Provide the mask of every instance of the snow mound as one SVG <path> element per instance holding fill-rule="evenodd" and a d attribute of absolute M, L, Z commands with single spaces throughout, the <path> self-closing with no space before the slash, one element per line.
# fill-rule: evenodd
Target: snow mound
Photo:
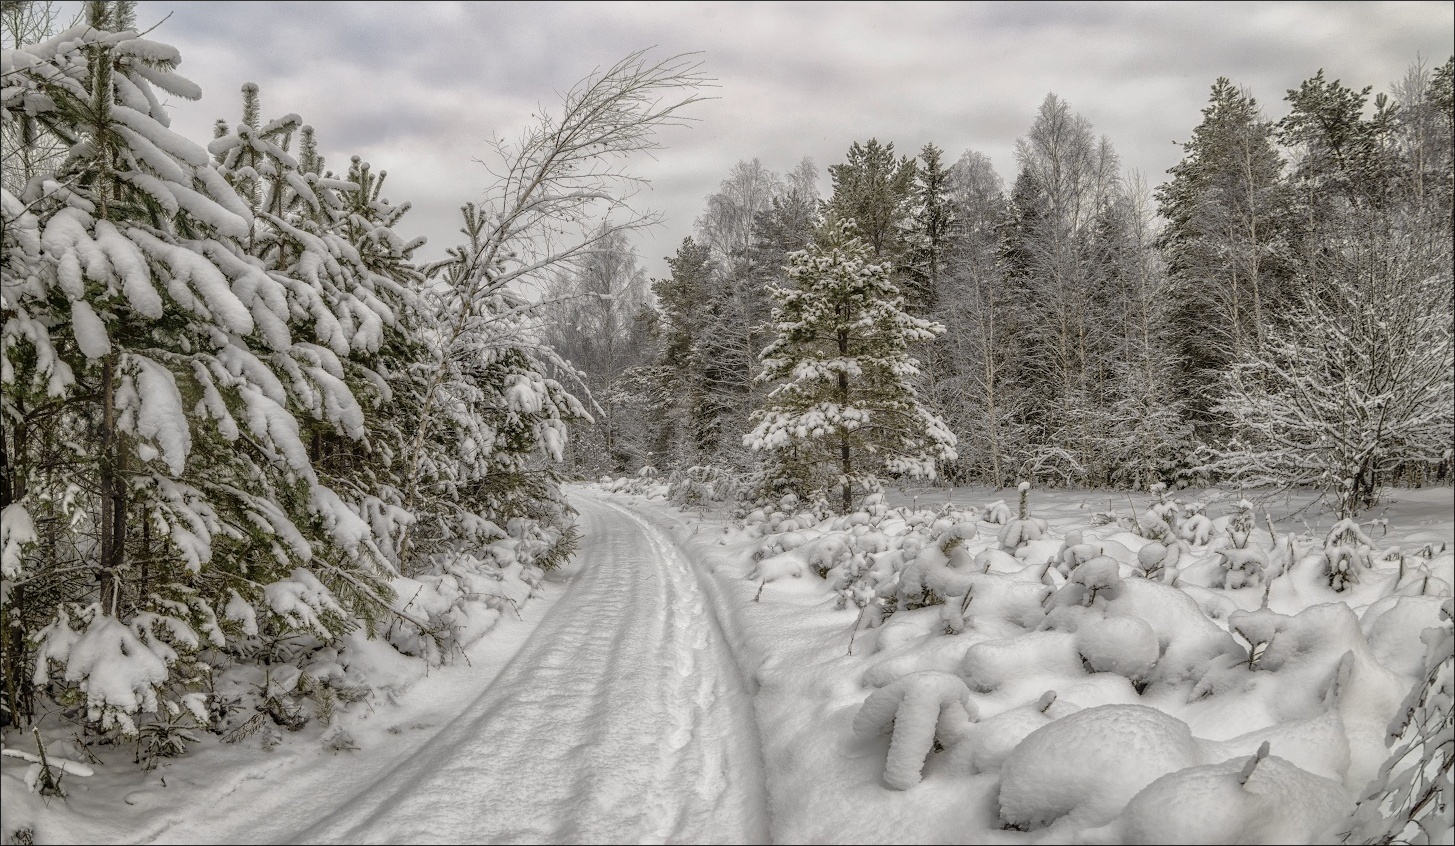
<path fill-rule="evenodd" d="M 1030 633 L 1016 637 L 974 643 L 967 651 L 960 667 L 960 674 L 974 689 L 984 692 L 994 691 L 1012 682 L 1047 675 L 1063 676 L 1067 675 L 1078 676 L 1084 674 L 1080 656 L 1077 652 L 1074 635 L 1063 632 L 1042 631 Z"/>
<path fill-rule="evenodd" d="M 1026 737 L 1057 719 L 1080 710 L 1076 705 L 1056 696 L 1054 692 L 1049 691 L 1037 699 L 1012 708 L 973 724 L 967 732 L 965 746 L 974 751 L 969 771 L 975 773 L 998 773 L 1009 756 Z"/>
<path fill-rule="evenodd" d="M 1157 636 L 1150 624 L 1139 618 L 1122 615 L 1109 615 L 1103 619 L 1080 627 L 1075 635 L 1076 650 L 1096 672 L 1112 672 L 1133 680 L 1140 680 L 1148 677 L 1159 656 L 1159 645 Z"/>
<path fill-rule="evenodd" d="M 1424 668 L 1425 647 L 1420 637 L 1426 628 L 1437 626 L 1441 623 L 1439 612 L 1445 598 L 1438 596 L 1390 596 L 1375 602 L 1360 616 L 1360 625 L 1375 660 L 1390 670 L 1410 679 L 1419 676 Z"/>
<path fill-rule="evenodd" d="M 1120 829 L 1118 842 L 1133 844 L 1187 844 L 1210 843 L 1269 844 L 1318 842 L 1320 834 L 1347 817 L 1354 806 L 1338 783 L 1307 772 L 1280 757 L 1270 755 L 1257 761 L 1245 782 L 1243 774 L 1251 759 L 1238 757 L 1218 764 L 1190 767 L 1157 779 L 1130 800 L 1118 821 Z"/>
<path fill-rule="evenodd" d="M 999 573 L 980 573 L 971 578 L 972 596 L 969 604 L 967 617 L 973 617 L 976 629 L 1003 628 L 1008 634 L 1017 629 L 1033 629 L 1040 625 L 1044 617 L 1042 605 L 1049 589 L 1043 584 Z"/>
<path fill-rule="evenodd" d="M 1338 781 L 1344 780 L 1351 761 L 1350 744 L 1345 726 L 1337 708 L 1330 708 L 1323 713 L 1309 719 L 1284 722 L 1222 741 L 1201 740 L 1204 761 L 1222 761 L 1230 758 L 1254 754 L 1265 741 L 1283 759 L 1310 773 Z"/>
<path fill-rule="evenodd" d="M 749 574 L 749 578 L 766 582 L 776 581 L 783 578 L 800 578 L 809 572 L 809 566 L 803 555 L 790 551 L 774 555 L 757 562 Z"/>
<path fill-rule="evenodd" d="M 925 642 L 917 644 L 915 648 L 881 658 L 863 672 L 863 681 L 865 685 L 877 688 L 884 687 L 914 673 L 933 670 L 952 673 L 960 666 L 968 646 L 964 639 L 940 636 L 928 638 Z"/>
<path fill-rule="evenodd" d="M 1246 652 L 1229 633 L 1207 617 L 1188 593 L 1169 586 L 1141 579 L 1124 579 L 1107 595 L 1106 612 L 1140 618 L 1151 626 L 1163 651 L 1152 680 L 1170 684 L 1200 677 L 1216 659 L 1225 656 L 1240 660 L 1246 658 Z"/>
<path fill-rule="evenodd" d="M 1142 705 L 1105 705 L 1076 712 L 1032 732 L 1004 761 L 999 797 L 1001 820 L 1026 831 L 1046 827 L 1065 817 L 1082 826 L 1099 826 L 1114 820 L 1130 800 L 1159 777 L 1199 764 L 1199 747 L 1186 723 L 1172 716 Z"/>

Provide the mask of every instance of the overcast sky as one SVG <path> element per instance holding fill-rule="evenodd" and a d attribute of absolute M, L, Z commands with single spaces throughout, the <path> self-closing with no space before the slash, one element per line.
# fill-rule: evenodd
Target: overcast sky
<path fill-rule="evenodd" d="M 875 137 L 910 155 L 932 141 L 954 159 L 969 148 L 989 155 L 1007 182 L 1015 174 L 1014 141 L 1025 133 L 1046 93 L 1054 92 L 1111 139 L 1126 169 L 1138 169 L 1155 185 L 1176 161 L 1218 75 L 1250 89 L 1272 118 L 1283 115 L 1285 92 L 1320 69 L 1356 88 L 1387 90 L 1419 54 L 1435 67 L 1455 52 L 1455 3 L 1324 3 L 612 3 L 140 2 L 137 21 L 143 28 L 171 15 L 151 36 L 182 50 L 182 72 L 204 88 L 200 103 L 173 101 L 174 129 L 203 142 L 217 116 L 236 122 L 243 81 L 260 84 L 265 119 L 294 111 L 316 128 L 324 153 L 335 167 L 356 153 L 390 173 L 387 197 L 414 203 L 401 234 L 429 236 L 424 258 L 438 258 L 456 239 L 458 206 L 481 193 L 487 176 L 476 162 L 492 134 L 513 135 L 540 104 L 551 108 L 574 82 L 638 49 L 653 48 L 656 56 L 700 51 L 704 71 L 717 79 L 716 99 L 694 106 L 695 125 L 663 133 L 664 151 L 637 166 L 654 187 L 642 200 L 665 215 L 665 225 L 639 239 L 644 265 L 652 276 L 666 273 L 662 256 L 673 251 L 735 161 L 756 157 L 780 173 L 808 155 L 822 168 L 842 160 L 851 142 Z"/>

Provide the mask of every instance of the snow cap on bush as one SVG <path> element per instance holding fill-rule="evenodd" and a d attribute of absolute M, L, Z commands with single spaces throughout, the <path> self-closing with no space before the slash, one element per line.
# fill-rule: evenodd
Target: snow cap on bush
<path fill-rule="evenodd" d="M 1110 614 L 1103 619 L 1080 627 L 1075 634 L 1077 651 L 1095 671 L 1116 673 L 1134 681 L 1147 679 L 1159 656 L 1159 646 L 1156 634 L 1150 625 L 1140 618 L 1123 615 Z"/>
<path fill-rule="evenodd" d="M 1161 776 L 1199 763 L 1199 747 L 1186 723 L 1165 713 L 1140 705 L 1107 705 L 1082 710 L 1053 722 L 1031 733 L 1008 757 L 1003 767 L 999 796 L 1000 816 L 1006 823 L 1031 831 L 1070 816 L 1080 826 L 1096 826 L 1110 822 L 1137 793 Z"/>

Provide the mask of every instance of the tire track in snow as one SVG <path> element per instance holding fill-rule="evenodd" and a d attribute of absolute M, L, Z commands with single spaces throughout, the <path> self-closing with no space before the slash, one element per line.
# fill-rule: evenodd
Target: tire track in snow
<path fill-rule="evenodd" d="M 575 495 L 581 515 L 583 569 L 514 660 L 475 703 L 401 765 L 296 839 L 310 842 L 768 842 L 770 835 L 760 749 L 751 698 L 694 573 L 666 534 L 621 506 L 585 495 Z"/>

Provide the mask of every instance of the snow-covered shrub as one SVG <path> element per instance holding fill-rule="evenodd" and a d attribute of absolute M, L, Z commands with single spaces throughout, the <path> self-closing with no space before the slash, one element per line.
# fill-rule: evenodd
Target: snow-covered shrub
<path fill-rule="evenodd" d="M 1148 623 L 1139 618 L 1110 613 L 1104 619 L 1080 626 L 1075 634 L 1076 650 L 1093 671 L 1117 673 L 1135 682 L 1147 679 L 1161 654 L 1156 634 Z"/>
<path fill-rule="evenodd" d="M 1048 588 L 1039 582 L 1029 581 L 1016 574 L 984 572 L 985 568 L 977 561 L 977 569 L 982 571 L 971 575 L 962 613 L 967 621 L 973 620 L 977 628 L 991 632 L 1005 632 L 1036 629 L 1044 619 L 1043 603 L 1048 593 Z"/>
<path fill-rule="evenodd" d="M 129 737 L 137 737 L 136 719 L 138 712 L 158 712 L 161 708 L 159 696 L 167 689 L 172 667 L 180 657 L 171 641 L 193 652 L 201 645 L 196 633 L 178 621 L 168 621 L 175 627 L 162 639 L 152 625 L 155 617 L 140 617 L 128 625 L 107 614 L 95 603 L 75 610 L 76 622 L 84 626 L 78 631 L 71 628 L 71 616 L 63 605 L 54 621 L 35 636 L 38 644 L 33 685 L 42 686 L 53 676 L 52 662 L 60 679 L 75 685 L 83 698 L 88 720 L 105 730 L 116 728 Z"/>
<path fill-rule="evenodd" d="M 1003 526 L 1013 518 L 1013 511 L 1004 500 L 997 500 L 985 506 L 982 517 L 985 522 Z"/>
<path fill-rule="evenodd" d="M 158 717 L 142 724 L 139 728 L 134 761 L 148 770 L 155 768 L 159 759 L 177 757 L 186 754 L 189 743 L 197 743 L 198 739 L 192 730 L 208 725 L 205 719 L 199 721 L 193 713 L 183 709 L 174 702 L 167 702 L 166 707 Z"/>
<path fill-rule="evenodd" d="M 1082 564 L 1072 571 L 1065 586 L 1059 591 L 1055 599 L 1056 604 L 1061 605 L 1069 604 L 1073 601 L 1085 606 L 1090 606 L 1096 601 L 1098 594 L 1111 590 L 1120 583 L 1120 565 L 1115 559 L 1102 555 L 1098 555 Z"/>
<path fill-rule="evenodd" d="M 1350 519 L 1344 519 L 1335 524 L 1326 537 L 1321 556 L 1322 565 L 1329 584 L 1335 591 L 1343 591 L 1362 580 L 1363 573 L 1372 568 L 1375 550 L 1373 543 L 1357 523 Z"/>
<path fill-rule="evenodd" d="M 1455 824 L 1452 820 L 1455 797 L 1452 781 L 1455 776 L 1455 622 L 1455 601 L 1446 598 L 1441 608 L 1441 624 L 1427 628 L 1421 637 L 1426 647 L 1423 672 L 1387 729 L 1387 742 L 1392 749 L 1377 775 L 1363 791 L 1362 798 L 1342 838 L 1346 843 L 1449 843 Z"/>
<path fill-rule="evenodd" d="M 756 562 L 746 578 L 760 582 L 758 591 L 754 599 L 759 600 L 767 583 L 785 578 L 799 578 L 812 572 L 803 555 L 795 552 L 789 551 L 766 557 Z"/>
<path fill-rule="evenodd" d="M 1177 567 L 1183 555 L 1183 545 L 1179 542 L 1173 542 L 1169 546 L 1157 541 L 1150 541 L 1137 551 L 1138 568 L 1142 577 L 1153 581 L 1170 582 L 1177 577 Z"/>
<path fill-rule="evenodd" d="M 604 486 L 606 491 L 612 493 L 620 493 L 637 496 L 646 496 L 650 494 L 662 484 L 654 472 L 646 475 L 636 474 L 638 475 L 616 477 Z M 643 470 L 653 470 L 649 466 Z"/>
<path fill-rule="evenodd" d="M 1084 543 L 1082 531 L 1076 530 L 1071 530 L 1066 533 L 1062 547 L 1054 562 L 1055 569 L 1064 576 L 1068 576 L 1078 566 L 1102 554 L 1099 546 L 1093 543 Z"/>
<path fill-rule="evenodd" d="M 1138 533 L 1149 539 L 1166 543 L 1181 537 L 1179 532 L 1184 508 L 1181 502 L 1168 496 L 1168 486 L 1164 483 L 1158 482 L 1150 486 L 1149 490 L 1158 497 L 1158 501 L 1150 506 L 1135 522 Z"/>
<path fill-rule="evenodd" d="M 1117 832 L 1117 842 L 1134 844 L 1207 843 L 1317 843 L 1319 837 L 1349 813 L 1350 803 L 1341 784 L 1309 773 L 1279 756 L 1267 755 L 1267 744 L 1254 756 L 1182 769 L 1156 779 L 1129 801 L 1112 829 Z"/>
<path fill-rule="evenodd" d="M 1181 521 L 1177 528 L 1177 536 L 1192 545 L 1203 546 L 1210 542 L 1217 531 L 1213 522 L 1204 512 L 1205 504 L 1201 502 L 1194 502 L 1185 506 Z"/>
<path fill-rule="evenodd" d="M 393 582 L 402 615 L 428 621 L 423 631 L 410 626 L 391 625 L 387 631 L 388 641 L 405 654 L 421 656 L 436 664 L 473 643 L 490 631 L 502 616 L 518 614 L 520 607 L 540 589 L 544 570 L 537 561 L 550 557 L 549 551 L 536 548 L 527 537 L 502 539 L 479 554 L 436 555 L 412 577 L 400 577 Z M 533 532 L 537 527 L 527 523 L 522 528 Z"/>
<path fill-rule="evenodd" d="M 1252 503 L 1245 499 L 1241 499 L 1237 504 L 1238 511 L 1228 523 L 1228 532 L 1233 546 L 1241 549 L 1247 546 L 1256 521 Z"/>
<path fill-rule="evenodd" d="M 723 468 L 712 465 L 695 465 L 687 468 L 672 471 L 668 478 L 668 501 L 680 508 L 706 508 L 715 504 L 731 502 L 736 498 L 741 482 L 737 475 Z"/>
<path fill-rule="evenodd" d="M 1019 507 L 1018 516 L 1004 524 L 998 536 L 998 541 L 1003 549 L 1014 553 L 1029 542 L 1043 538 L 1047 530 L 1046 521 L 1031 517 L 1028 506 L 1028 495 L 1031 485 L 1024 481 L 1019 484 Z"/>
<path fill-rule="evenodd" d="M 1376 659 L 1383 665 L 1402 676 L 1413 679 L 1423 676 L 1426 671 L 1427 647 L 1423 640 L 1426 629 L 1444 625 L 1443 608 L 1449 597 L 1418 595 L 1401 595 L 1395 594 L 1379 600 L 1360 613 L 1360 626 Z"/>
<path fill-rule="evenodd" d="M 1222 587 L 1232 590 L 1263 585 L 1270 566 L 1268 555 L 1263 549 L 1255 545 L 1240 548 L 1235 546 L 1221 548 L 1216 551 L 1225 572 Z"/>
<path fill-rule="evenodd" d="M 1295 615 L 1282 615 L 1267 609 L 1229 614 L 1228 627 L 1250 644 L 1242 660 L 1207 670 L 1192 691 L 1193 698 L 1212 697 L 1256 687 L 1274 719 L 1303 719 L 1334 708 L 1348 725 L 1365 727 L 1349 733 L 1351 762 L 1349 778 L 1369 779 L 1387 754 L 1370 729 L 1384 724 L 1395 715 L 1408 682 L 1377 662 L 1351 608 L 1342 602 L 1309 606 Z"/>
<path fill-rule="evenodd" d="M 999 774 L 1005 761 L 1020 743 L 1033 732 L 1054 721 L 1082 709 L 1058 697 L 1053 690 L 1044 692 L 1035 698 L 990 717 L 973 722 L 967 730 L 957 753 L 972 756 L 968 768 L 969 772 Z"/>
<path fill-rule="evenodd" d="M 1167 585 L 1140 579 L 1122 579 L 1116 587 L 1105 592 L 1102 597 L 1106 614 L 1119 614 L 1140 619 L 1149 624 L 1155 633 L 1162 652 L 1149 680 L 1156 684 L 1177 685 L 1202 678 L 1210 669 L 1246 660 L 1247 653 L 1228 632 L 1207 616 L 1187 593 Z"/>
<path fill-rule="evenodd" d="M 1024 739 L 1007 758 L 1001 770 L 999 798 L 1000 818 L 1007 824 L 1025 831 L 1043 828 L 1067 816 L 1080 826 L 1098 826 L 1112 821 L 1133 797 L 1161 776 L 1199 764 L 1200 750 L 1186 723 L 1154 709 L 1139 705 L 1106 705 L 1078 711 L 1039 728 Z"/>
<path fill-rule="evenodd" d="M 1229 521 L 1228 532 L 1231 545 L 1216 550 L 1223 570 L 1222 587 L 1235 590 L 1240 588 L 1262 586 L 1269 577 L 1271 562 L 1266 551 L 1251 542 L 1251 534 L 1255 521 L 1252 504 L 1245 500 L 1238 502 L 1239 512 Z"/>
<path fill-rule="evenodd" d="M 853 730 L 859 736 L 870 737 L 893 730 L 883 779 L 893 789 L 907 790 L 920 782 L 924 765 L 937 739 L 943 746 L 950 747 L 959 742 L 977 712 L 969 697 L 969 691 L 959 677 L 947 672 L 923 671 L 905 676 L 873 692 L 860 707 L 853 721 Z"/>
<path fill-rule="evenodd" d="M 994 692 L 1009 684 L 1045 675 L 1080 675 L 1083 670 L 1074 635 L 1065 632 L 1039 631 L 1012 637 L 983 641 L 972 644 L 966 652 L 960 666 L 960 675 L 972 689 L 982 692 Z"/>

